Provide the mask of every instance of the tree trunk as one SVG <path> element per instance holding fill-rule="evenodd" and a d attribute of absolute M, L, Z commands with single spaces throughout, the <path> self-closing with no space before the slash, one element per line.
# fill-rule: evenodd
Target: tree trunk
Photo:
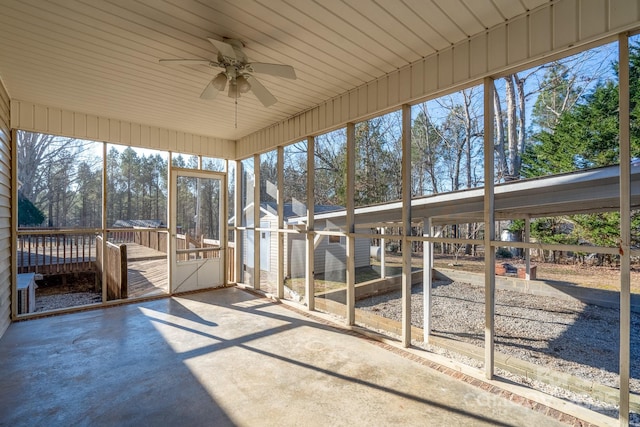
<path fill-rule="evenodd" d="M 516 167 L 518 160 L 518 145 L 517 134 L 516 111 L 517 111 L 516 98 L 514 83 L 514 75 L 505 76 L 506 88 L 507 118 L 508 157 L 508 166 L 507 180 L 512 180 L 516 175 Z"/>
<path fill-rule="evenodd" d="M 520 172 L 522 160 L 522 154 L 524 153 L 525 145 L 525 117 L 526 113 L 525 108 L 525 98 L 524 79 L 520 79 L 516 73 L 514 77 L 516 83 L 516 87 L 518 103 L 517 127 L 518 131 L 517 146 L 516 159 L 514 165 L 514 170 L 513 175 L 516 179 L 520 177 Z"/>
<path fill-rule="evenodd" d="M 494 146 L 497 153 L 497 170 L 495 174 L 495 180 L 500 181 L 507 173 L 506 159 L 505 152 L 504 123 L 504 120 L 499 95 L 494 83 L 493 88 L 494 92 L 495 128 L 495 141 Z"/>
<path fill-rule="evenodd" d="M 464 107 L 463 111 L 464 115 L 463 117 L 465 129 L 465 150 L 466 160 L 465 164 L 467 184 L 467 188 L 472 188 L 472 170 L 471 147 L 472 123 L 470 111 L 471 94 L 466 91 L 462 91 L 464 99 Z"/>

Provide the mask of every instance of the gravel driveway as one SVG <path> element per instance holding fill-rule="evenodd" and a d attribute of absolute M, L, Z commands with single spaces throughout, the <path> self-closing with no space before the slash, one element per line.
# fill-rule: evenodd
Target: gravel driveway
<path fill-rule="evenodd" d="M 506 290 L 496 290 L 495 343 L 496 351 L 592 381 L 614 387 L 618 387 L 619 335 L 619 310 L 590 305 L 575 300 L 571 301 L 527 294 Z M 484 347 L 484 287 L 460 282 L 435 281 L 432 293 L 432 317 L 433 333 L 477 346 Z M 357 302 L 357 308 L 374 311 L 386 318 L 401 321 L 401 291 L 370 297 Z M 640 394 L 640 315 L 632 312 L 631 355 L 631 391 Z M 422 285 L 416 285 L 412 291 L 412 325 L 422 327 L 423 298 Z"/>

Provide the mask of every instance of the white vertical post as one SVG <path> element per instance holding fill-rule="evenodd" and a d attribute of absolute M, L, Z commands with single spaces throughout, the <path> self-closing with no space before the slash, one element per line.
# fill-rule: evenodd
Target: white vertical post
<path fill-rule="evenodd" d="M 106 251 L 108 234 L 107 229 L 107 143 L 103 141 L 103 162 L 102 185 L 102 220 L 101 224 L 102 228 L 101 257 L 102 275 L 101 273 L 102 293 L 102 302 L 106 302 L 108 298 L 107 291 Z M 167 271 L 169 279 L 169 288 L 171 294 L 172 286 L 172 273 L 173 269 L 171 260 L 173 255 L 175 258 L 174 247 L 170 233 L 167 243 L 168 258 Z M 171 151 L 169 154 L 167 172 L 168 187 L 169 195 L 168 200 L 171 200 Z M 167 216 L 169 224 L 173 224 L 176 218 L 171 216 L 172 203 L 167 203 Z"/>
<path fill-rule="evenodd" d="M 432 290 L 433 261 L 433 242 L 423 241 L 423 314 L 424 342 L 428 344 L 430 335 L 431 327 Z M 431 219 L 429 218 L 423 221 L 423 236 L 433 236 L 433 232 L 431 224 Z"/>
<path fill-rule="evenodd" d="M 260 290 L 260 283 L 261 279 L 260 274 L 260 233 L 259 229 L 260 225 L 261 202 L 260 195 L 260 154 L 254 154 L 254 208 L 253 212 L 254 218 L 254 231 L 253 229 L 254 237 L 254 265 L 253 288 L 256 290 Z"/>
<path fill-rule="evenodd" d="M 434 242 L 430 242 L 429 248 L 430 250 L 430 255 L 429 262 L 430 268 L 433 274 L 434 262 L 434 255 L 435 249 Z M 436 235 L 436 230 L 432 223 L 431 218 L 429 218 L 429 225 L 430 223 L 429 231 L 430 235 L 435 237 Z"/>
<path fill-rule="evenodd" d="M 11 186 L 11 254 L 17 254 L 18 248 L 18 238 L 17 234 L 18 226 L 18 175 L 17 171 L 18 167 L 18 135 L 16 129 L 12 129 L 10 134 L 11 140 Z M 17 309 L 17 283 L 18 265 L 16 256 L 10 256 L 11 268 L 11 285 L 10 289 L 11 301 L 11 319 L 15 320 L 18 314 Z M 105 174 L 106 166 L 105 168 L 106 157 L 103 153 L 103 220 L 102 227 L 104 231 L 104 199 Z M 102 283 L 105 283 L 103 274 Z M 104 260 L 101 264 L 104 265 Z M 103 302 L 105 301 L 103 295 Z"/>
<path fill-rule="evenodd" d="M 347 123 L 346 133 L 347 139 L 346 158 L 347 156 L 346 181 L 346 216 L 345 220 L 346 224 L 346 320 L 347 325 L 355 325 L 355 226 L 354 222 L 355 194 L 355 123 Z"/>
<path fill-rule="evenodd" d="M 402 106 L 402 172 L 402 227 L 403 231 L 402 238 L 402 343 L 403 347 L 409 347 L 411 343 L 411 243 L 407 238 L 411 233 L 411 107 L 406 104 Z"/>
<path fill-rule="evenodd" d="M 314 155 L 315 151 L 315 138 L 311 136 L 307 138 L 307 212 L 306 257 L 305 291 L 307 303 L 307 308 L 311 311 L 315 310 L 315 302 L 314 297 L 315 293 L 314 272 L 314 255 L 315 251 L 314 244 L 314 208 L 315 200 L 314 196 L 315 178 L 315 159 Z"/>
<path fill-rule="evenodd" d="M 236 228 L 242 225 L 242 221 L 241 220 L 244 214 L 242 210 L 242 185 L 243 165 L 241 161 L 235 161 L 235 170 L 234 213 L 234 226 L 236 227 L 234 231 L 234 258 L 232 262 L 234 262 L 234 279 L 235 283 L 243 282 L 242 273 L 242 262 L 243 258 L 242 254 L 244 249 L 243 244 L 243 233 Z"/>
<path fill-rule="evenodd" d="M 524 249 L 525 263 L 525 279 L 530 281 L 531 277 L 531 251 L 528 247 Z M 525 216 L 524 236 L 524 240 L 527 244 L 530 242 L 530 230 L 531 220 L 529 215 Z"/>
<path fill-rule="evenodd" d="M 222 250 L 221 254 L 222 258 L 223 278 L 223 283 L 226 287 L 231 279 L 228 275 L 229 270 L 228 266 L 231 261 L 228 256 L 229 252 L 229 219 L 228 217 L 230 200 L 229 199 L 229 191 L 228 160 L 224 160 L 224 176 L 222 180 L 220 194 L 221 194 L 220 201 L 220 215 L 221 221 L 219 226 L 220 230 L 220 245 Z"/>
<path fill-rule="evenodd" d="M 629 388 L 630 372 L 630 319 L 631 315 L 630 308 L 630 232 L 631 226 L 630 215 L 631 211 L 630 198 L 630 120 L 629 55 L 628 34 L 620 34 L 619 39 L 619 114 L 620 186 L 620 304 L 620 341 L 619 345 L 620 387 L 619 421 L 621 426 L 629 426 L 629 410 L 630 392 Z"/>
<path fill-rule="evenodd" d="M 277 213 L 278 217 L 277 226 L 278 230 L 277 235 L 277 298 L 284 299 L 284 255 L 284 233 L 280 230 L 284 230 L 284 205 L 285 201 L 284 192 L 284 147 L 280 146 L 277 149 Z"/>
<path fill-rule="evenodd" d="M 494 372 L 494 323 L 495 301 L 495 250 L 491 244 L 495 234 L 494 201 L 494 140 L 493 79 L 485 77 L 484 82 L 484 179 L 485 183 L 484 190 L 484 223 L 485 227 L 484 234 L 485 266 L 485 373 L 487 379 L 492 379 Z"/>
<path fill-rule="evenodd" d="M 381 266 L 381 278 L 386 278 L 386 243 L 384 237 L 381 237 L 380 240 L 381 260 L 380 258 Z M 384 236 L 386 232 L 384 227 L 383 225 L 380 232 L 381 236 Z"/>

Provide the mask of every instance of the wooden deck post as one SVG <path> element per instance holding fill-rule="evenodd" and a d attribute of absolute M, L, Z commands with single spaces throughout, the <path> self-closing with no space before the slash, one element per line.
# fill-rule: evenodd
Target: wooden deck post
<path fill-rule="evenodd" d="M 128 268 L 127 247 L 124 243 L 119 246 L 119 266 L 120 298 L 124 299 L 128 298 Z"/>
<path fill-rule="evenodd" d="M 106 284 L 107 294 L 107 300 L 113 300 L 127 298 L 128 294 L 127 257 L 127 249 L 125 244 L 116 245 L 107 241 L 106 248 L 106 252 L 104 257 L 105 263 L 105 271 L 107 278 Z"/>

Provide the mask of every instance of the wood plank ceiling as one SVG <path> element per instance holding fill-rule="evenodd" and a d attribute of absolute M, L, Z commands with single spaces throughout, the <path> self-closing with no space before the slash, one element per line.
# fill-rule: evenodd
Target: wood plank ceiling
<path fill-rule="evenodd" d="M 316 105 L 537 7 L 550 0 L 238 0 L 232 1 L 158 0 L 0 0 L 0 76 L 13 99 L 193 133 L 235 140 Z M 294 66 L 298 78 L 294 81 L 263 75 L 256 76 L 280 101 L 267 109 L 250 93 L 243 95 L 237 102 L 222 94 L 212 101 L 198 98 L 205 85 L 220 71 L 203 65 L 168 66 L 157 63 L 160 58 L 195 58 L 216 60 L 216 50 L 206 37 L 241 39 L 246 46 L 244 50 L 250 61 L 288 64 Z"/>

